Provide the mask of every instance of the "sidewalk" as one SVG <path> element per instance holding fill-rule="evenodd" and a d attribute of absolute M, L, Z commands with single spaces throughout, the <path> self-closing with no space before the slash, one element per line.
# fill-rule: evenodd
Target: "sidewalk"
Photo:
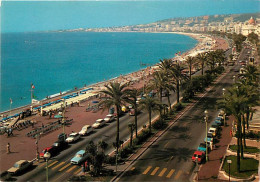
<path fill-rule="evenodd" d="M 225 155 L 228 145 L 230 142 L 232 138 L 232 137 L 230 134 L 230 133 L 232 126 L 233 116 L 230 116 L 226 121 L 228 125 L 227 127 L 222 126 L 221 137 L 220 136 L 219 141 L 216 145 L 216 149 L 214 149 L 208 154 L 209 161 L 202 165 L 198 174 L 199 176 L 199 180 L 210 180 L 217 179 L 217 178 L 219 171 L 220 165 L 221 167 L 222 157 Z"/>

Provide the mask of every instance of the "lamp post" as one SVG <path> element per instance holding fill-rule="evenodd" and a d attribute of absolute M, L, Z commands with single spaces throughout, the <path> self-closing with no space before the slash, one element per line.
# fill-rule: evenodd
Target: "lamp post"
<path fill-rule="evenodd" d="M 48 160 L 50 159 L 51 155 L 49 152 L 47 152 L 44 154 L 44 158 L 46 161 L 46 181 L 48 182 Z"/>
<path fill-rule="evenodd" d="M 65 112 L 66 108 L 65 100 L 64 98 L 62 105 L 62 122 L 64 137 L 64 142 L 66 138 L 65 137 L 65 121 L 64 120 L 65 116 Z"/>
<path fill-rule="evenodd" d="M 206 110 L 204 111 L 205 115 L 205 119 L 206 129 L 206 142 L 205 140 L 206 148 L 206 163 L 208 160 L 208 150 L 207 141 L 208 143 L 207 134 L 208 130 L 207 129 L 208 115 L 208 111 Z"/>
<path fill-rule="evenodd" d="M 196 156 L 196 168 L 197 172 L 196 170 L 197 174 L 197 181 L 199 181 L 199 176 L 198 171 L 199 173 L 198 166 L 198 156 Z"/>
<path fill-rule="evenodd" d="M 37 133 L 36 139 L 36 143 L 35 141 L 36 147 L 36 156 L 37 162 L 39 160 L 39 156 L 38 145 L 39 140 L 42 133 L 38 134 Z"/>
<path fill-rule="evenodd" d="M 225 90 L 227 89 L 224 88 L 222 89 L 223 93 L 223 97 L 225 94 Z"/>
<path fill-rule="evenodd" d="M 229 182 L 230 182 L 230 166 L 232 162 L 232 160 L 227 160 L 227 162 L 229 165 Z"/>
<path fill-rule="evenodd" d="M 236 76 L 234 74 L 233 79 L 234 84 L 236 81 Z"/>

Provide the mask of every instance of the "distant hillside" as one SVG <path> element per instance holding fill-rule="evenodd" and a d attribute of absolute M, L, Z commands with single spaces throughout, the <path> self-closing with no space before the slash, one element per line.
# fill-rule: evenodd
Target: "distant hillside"
<path fill-rule="evenodd" d="M 184 18 L 178 17 L 180 18 L 174 18 L 168 19 L 157 21 L 157 23 L 167 23 L 173 21 L 184 21 L 192 19 L 195 21 L 195 20 L 200 21 L 206 18 L 207 20 L 208 18 L 208 23 L 213 22 L 224 22 L 224 19 L 229 17 L 233 17 L 233 21 L 235 22 L 238 21 L 243 22 L 248 20 L 252 17 L 256 19 L 256 18 L 260 18 L 260 13 L 248 13 L 246 14 L 236 14 L 218 15 L 203 16 L 195 17 L 190 17 Z"/>

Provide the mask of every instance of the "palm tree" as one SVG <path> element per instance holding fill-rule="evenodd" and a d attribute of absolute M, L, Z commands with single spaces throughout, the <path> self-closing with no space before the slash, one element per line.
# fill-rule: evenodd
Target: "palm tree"
<path fill-rule="evenodd" d="M 148 113 L 149 119 L 149 131 L 151 134 L 151 117 L 152 111 L 156 110 L 156 108 L 157 110 L 160 104 L 158 100 L 152 97 L 148 96 L 146 97 L 140 101 L 140 105 L 143 106 Z"/>
<path fill-rule="evenodd" d="M 191 77 L 192 73 L 191 74 L 193 66 L 196 62 L 195 58 L 190 56 L 188 56 L 186 60 L 187 66 L 188 64 L 189 72 L 189 78 L 191 81 Z"/>
<path fill-rule="evenodd" d="M 132 147 L 132 142 L 133 144 L 132 140 L 133 142 L 133 131 L 135 127 L 135 124 L 131 122 L 129 122 L 128 125 L 128 127 L 130 131 L 130 147 Z"/>
<path fill-rule="evenodd" d="M 211 66 L 210 67 L 211 71 L 213 71 L 215 67 L 217 60 L 217 58 L 214 51 L 213 52 L 209 52 L 207 55 L 207 64 Z"/>
<path fill-rule="evenodd" d="M 109 146 L 108 145 L 105 141 L 102 140 L 98 142 L 98 146 L 102 149 L 102 153 L 104 153 L 105 149 Z"/>
<path fill-rule="evenodd" d="M 181 81 L 186 79 L 186 76 L 182 74 L 183 69 L 184 70 L 183 66 L 181 66 L 178 62 L 177 64 L 173 64 L 173 65 L 170 70 L 170 78 L 172 78 L 176 89 L 177 99 L 177 103 L 181 102 L 180 101 L 179 99 L 180 97 L 180 83 Z"/>
<path fill-rule="evenodd" d="M 160 70 L 164 71 L 167 75 L 168 75 L 172 66 L 173 66 L 173 61 L 170 59 L 165 59 L 162 61 L 161 59 L 160 62 L 159 66 Z"/>
<path fill-rule="evenodd" d="M 249 65 L 245 67 L 245 73 L 243 75 L 245 78 L 248 84 L 258 86 L 259 82 L 259 77 L 260 73 L 256 66 L 252 65 Z"/>
<path fill-rule="evenodd" d="M 141 92 L 141 91 L 135 88 L 131 88 L 133 89 L 128 89 L 125 91 L 127 95 L 128 96 L 126 101 L 130 104 L 131 104 L 134 110 L 135 124 L 135 126 L 139 126 L 137 124 L 137 118 L 138 110 L 137 99 Z M 137 137 L 138 137 L 137 133 L 138 127 L 135 127 L 136 138 Z"/>
<path fill-rule="evenodd" d="M 196 57 L 196 58 L 200 64 L 202 70 L 201 71 L 202 76 L 204 73 L 204 67 L 207 60 L 207 58 L 206 53 L 199 53 Z"/>
<path fill-rule="evenodd" d="M 239 86 L 235 86 L 228 89 L 227 88 L 227 93 L 224 95 L 223 106 L 226 113 L 230 113 L 233 114 L 236 119 L 237 123 L 237 135 L 238 133 L 237 140 L 237 147 L 238 145 L 237 152 L 237 169 L 240 173 L 240 150 L 243 157 L 243 150 L 241 132 L 241 119 L 244 113 L 244 111 L 247 100 L 246 96 L 243 93 L 243 92 Z"/>
<path fill-rule="evenodd" d="M 106 89 L 99 92 L 106 95 L 103 97 L 99 104 L 101 107 L 102 105 L 104 110 L 107 109 L 111 108 L 113 105 L 116 109 L 117 117 L 117 126 L 116 145 L 116 151 L 118 154 L 119 144 L 119 117 L 121 110 L 121 106 L 125 103 L 127 99 L 125 89 L 127 86 L 127 84 L 123 84 L 116 82 L 111 82 L 107 85 L 105 85 Z"/>
<path fill-rule="evenodd" d="M 219 63 L 219 65 L 220 67 L 223 63 L 224 65 L 224 62 L 226 58 L 225 59 L 225 54 L 223 50 L 221 49 L 216 49 L 218 50 L 214 51 L 214 54 L 218 63 Z"/>
<path fill-rule="evenodd" d="M 162 101 L 162 92 L 165 87 L 166 81 L 167 83 L 167 78 L 165 74 L 163 73 L 165 72 L 159 71 L 155 71 L 153 75 L 153 79 L 150 80 L 148 87 L 148 89 L 153 90 L 157 90 L 159 100 L 160 100 L 161 103 Z"/>

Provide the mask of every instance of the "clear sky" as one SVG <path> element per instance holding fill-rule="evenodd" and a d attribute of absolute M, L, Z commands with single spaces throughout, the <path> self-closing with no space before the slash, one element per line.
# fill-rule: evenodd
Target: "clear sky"
<path fill-rule="evenodd" d="M 149 1 L 145 0 L 141 1 L 110 1 L 104 0 L 102 1 L 20 1 L 2 1 L 1 12 L 1 28 L 2 32 L 16 32 L 39 31 L 67 29 L 80 28 L 103 27 L 142 24 L 164 19 L 178 17 L 185 17 L 205 15 L 242 13 L 251 13 L 260 11 L 260 0 L 183 0 Z"/>

